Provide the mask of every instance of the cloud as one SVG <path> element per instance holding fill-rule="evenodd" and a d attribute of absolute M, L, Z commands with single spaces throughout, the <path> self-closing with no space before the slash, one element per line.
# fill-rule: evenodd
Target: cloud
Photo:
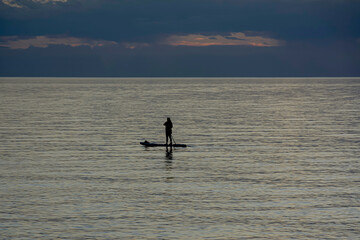
<path fill-rule="evenodd" d="M 182 36 L 190 34 L 207 33 L 224 33 L 253 31 L 270 33 L 273 38 L 289 41 L 306 41 L 348 38 L 358 38 L 360 33 L 360 1 L 322 0 L 313 1 L 309 0 L 228 0 L 224 1 L 214 0 L 198 0 L 167 1 L 161 0 L 70 0 L 63 2 L 44 0 L 35 3 L 34 0 L 0 0 L 0 17 L 1 35 L 7 36 L 12 35 L 60 35 L 64 34 L 93 39 L 105 39 L 120 42 L 149 42 L 157 40 L 160 36 Z M 25 7 L 21 8 L 9 7 L 2 7 L 1 1 L 5 1 Z"/>
<path fill-rule="evenodd" d="M 33 2 L 45 4 L 45 3 L 49 3 L 62 2 L 66 2 L 69 0 L 32 0 Z"/>
<path fill-rule="evenodd" d="M 276 39 L 259 36 L 249 36 L 240 32 L 232 33 L 224 36 L 220 35 L 206 35 L 200 34 L 178 35 L 172 35 L 164 39 L 150 43 L 144 42 L 138 42 L 122 41 L 118 42 L 105 40 L 96 40 L 88 38 L 80 38 L 60 35 L 56 36 L 38 36 L 23 38 L 16 36 L 4 36 L 0 37 L 0 47 L 4 47 L 12 49 L 28 49 L 29 47 L 46 48 L 50 45 L 62 45 L 74 47 L 84 46 L 95 47 L 99 47 L 109 45 L 121 45 L 126 48 L 131 49 L 149 47 L 153 45 L 188 46 L 195 47 L 218 46 L 243 46 L 266 47 L 274 47 L 283 45 L 284 42 Z"/>
<path fill-rule="evenodd" d="M 266 47 L 273 47 L 282 45 L 283 41 L 271 38 L 267 38 L 262 36 L 248 36 L 243 33 L 240 32 L 236 33 L 231 33 L 227 36 L 213 35 L 191 34 L 182 36 L 180 35 L 173 35 L 157 42 L 153 42 L 157 45 L 184 46 L 200 47 L 213 46 L 237 46 L 241 45 L 245 46 Z M 141 48 L 146 47 L 150 47 L 152 44 L 144 42 L 119 42 L 104 40 L 97 40 L 86 38 L 81 38 L 65 36 L 37 36 L 25 38 L 21 38 L 17 36 L 2 36 L 0 39 L 0 46 L 12 49 L 26 49 L 30 47 L 45 48 L 51 45 L 64 45 L 74 47 L 82 46 L 97 47 L 108 45 L 115 45 L 120 44 L 129 49 Z"/>
<path fill-rule="evenodd" d="M 148 47 L 151 45 L 148 43 L 144 43 L 130 42 L 126 42 L 124 44 L 123 42 L 123 46 L 126 48 L 131 49 L 139 48 Z"/>
<path fill-rule="evenodd" d="M 69 1 L 67 0 L 31 0 L 32 2 L 44 4 L 51 3 L 55 3 L 60 2 L 65 3 Z"/>
<path fill-rule="evenodd" d="M 0 46 L 12 49 L 26 49 L 32 46 L 33 47 L 42 48 L 46 48 L 50 45 L 64 45 L 73 47 L 84 46 L 88 46 L 92 48 L 95 47 L 99 47 L 107 45 L 113 45 L 118 44 L 113 41 L 99 40 L 71 37 L 61 36 L 38 36 L 30 38 L 23 39 L 16 36 L 6 36 L 4 37 L 0 37 Z"/>
<path fill-rule="evenodd" d="M 99 47 L 113 45 L 117 45 L 122 46 L 128 49 L 132 49 L 148 47 L 151 45 L 149 43 L 141 42 L 121 42 L 119 43 L 114 41 L 102 40 L 97 40 L 85 38 L 80 38 L 65 36 L 37 36 L 25 38 L 21 38 L 17 36 L 0 36 L 0 47 L 3 47 L 11 49 L 27 49 L 30 47 L 42 48 L 46 48 L 52 45 L 62 45 L 74 47 L 84 46 L 88 46 L 92 48 L 95 47 Z"/>
<path fill-rule="evenodd" d="M 15 8 L 22 8 L 23 6 L 19 4 L 14 0 L 2 0 L 2 3 L 10 7 Z"/>
<path fill-rule="evenodd" d="M 173 35 L 167 38 L 164 42 L 164 44 L 175 46 L 190 46 L 195 47 L 218 46 L 237 46 L 241 45 L 245 46 L 266 47 L 274 47 L 278 46 L 283 45 L 282 41 L 276 39 L 259 36 L 248 36 L 244 33 L 240 32 L 234 32 L 227 36 L 217 35 L 188 34 L 190 35 Z"/>
<path fill-rule="evenodd" d="M 67 0 L 2 0 L 2 3 L 10 7 L 17 8 L 22 8 L 28 5 L 29 4 L 34 3 L 43 4 L 47 4 L 52 3 L 50 4 L 62 3 L 66 3 L 69 1 Z"/>
<path fill-rule="evenodd" d="M 21 8 L 25 6 L 30 3 L 35 3 L 46 4 L 50 3 L 55 4 L 60 2 L 61 3 L 65 3 L 69 1 L 67 0 L 2 0 L 2 3 L 10 7 L 19 8 Z"/>

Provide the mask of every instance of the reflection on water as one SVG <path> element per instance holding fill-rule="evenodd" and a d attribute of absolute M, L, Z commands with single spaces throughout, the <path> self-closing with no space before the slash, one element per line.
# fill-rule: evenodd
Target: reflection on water
<path fill-rule="evenodd" d="M 0 79 L 0 236 L 4 239 L 246 239 L 355 239 L 360 235 L 360 160 L 360 79 L 92 79 Z M 190 144 L 188 148 L 145 148 L 138 143 L 146 139 L 152 142 L 164 142 L 163 121 L 170 115 L 174 126 L 173 133 L 178 143 Z"/>
<path fill-rule="evenodd" d="M 165 168 L 167 173 L 166 180 L 167 183 L 171 183 L 174 179 L 172 172 L 173 168 L 173 151 L 172 147 L 168 148 L 169 147 L 166 147 L 165 164 Z"/>
<path fill-rule="evenodd" d="M 170 147 L 166 147 L 166 159 L 170 161 L 172 160 L 173 156 L 173 150 L 171 145 Z"/>

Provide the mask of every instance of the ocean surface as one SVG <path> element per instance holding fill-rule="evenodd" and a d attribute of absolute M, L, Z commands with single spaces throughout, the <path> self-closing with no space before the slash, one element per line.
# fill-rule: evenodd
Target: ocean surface
<path fill-rule="evenodd" d="M 118 79 L 114 78 L 0 78 L 0 239 L 360 239 L 360 78 L 265 78 L 261 79 L 181 78 Z M 144 148 L 139 141 L 165 142 L 164 121 L 170 116 L 174 125 L 173 134 L 176 143 L 188 144 L 188 148 Z"/>

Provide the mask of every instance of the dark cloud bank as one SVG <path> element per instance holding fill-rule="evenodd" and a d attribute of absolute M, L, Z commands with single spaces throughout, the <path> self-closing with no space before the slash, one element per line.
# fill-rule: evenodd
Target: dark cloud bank
<path fill-rule="evenodd" d="M 230 77 L 255 76 L 261 77 L 272 76 L 360 76 L 360 5 L 359 1 L 325 0 L 296 0 L 292 1 L 278 0 L 237 0 L 185 0 L 181 1 L 145 0 L 62 1 L 30 0 L 17 1 L 3 0 L 0 7 L 0 76 L 185 76 L 226 76 Z"/>

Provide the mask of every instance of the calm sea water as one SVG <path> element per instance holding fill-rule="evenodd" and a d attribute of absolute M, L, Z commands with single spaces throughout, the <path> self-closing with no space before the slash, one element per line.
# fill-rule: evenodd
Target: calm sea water
<path fill-rule="evenodd" d="M 0 239 L 280 239 L 360 239 L 360 79 L 138 79 L 0 78 Z M 145 148 L 138 143 L 143 140 L 165 142 L 163 123 L 169 115 L 174 123 L 173 133 L 176 142 L 188 144 L 188 148 L 166 152 L 165 148 Z"/>

